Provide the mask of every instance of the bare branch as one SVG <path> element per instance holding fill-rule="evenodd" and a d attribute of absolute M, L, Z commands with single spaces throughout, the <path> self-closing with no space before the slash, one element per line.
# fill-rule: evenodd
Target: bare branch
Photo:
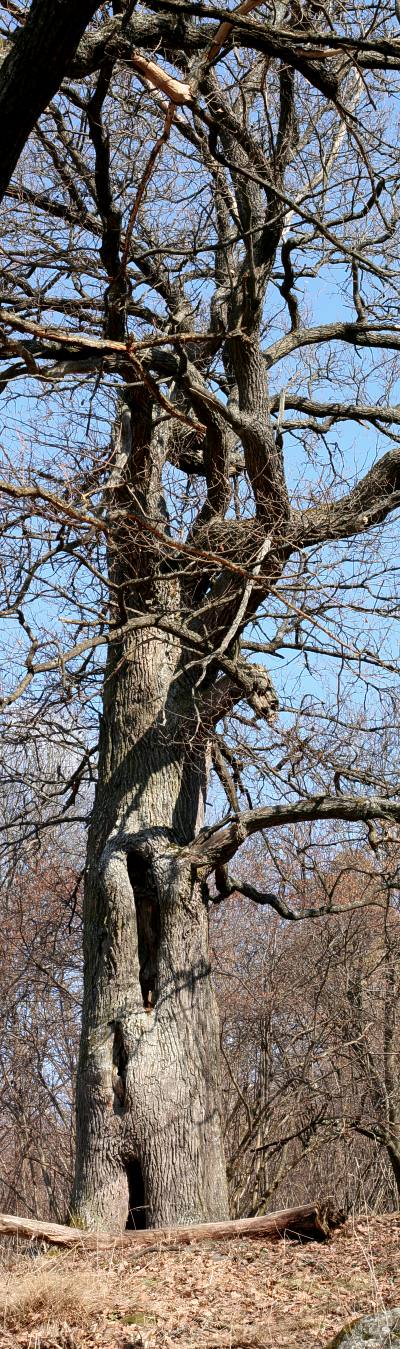
<path fill-rule="evenodd" d="M 358 534 L 381 522 L 400 505 L 400 447 L 390 451 L 378 461 L 359 483 L 345 496 L 334 502 L 317 506 L 298 514 L 295 529 L 299 546 L 304 547 L 330 540 L 344 538 Z"/>
<path fill-rule="evenodd" d="M 400 800 L 382 797 L 344 797 L 316 796 L 297 803 L 258 808 L 241 814 L 239 818 L 225 824 L 217 824 L 211 829 L 202 830 L 195 841 L 187 848 L 181 850 L 182 860 L 186 860 L 209 873 L 219 866 L 228 862 L 247 839 L 261 830 L 277 828 L 283 825 L 303 823 L 309 821 L 340 820 L 354 822 L 367 822 L 375 818 L 400 821 Z"/>
<path fill-rule="evenodd" d="M 316 345 L 333 341 L 339 341 L 350 344 L 356 348 L 361 347 L 391 350 L 400 350 L 400 324 L 373 323 L 369 322 L 364 325 L 353 323 L 334 322 L 330 324 L 320 325 L 307 329 L 297 329 L 289 333 L 264 352 L 264 357 L 268 369 L 295 350 L 305 346 Z M 357 255 L 357 260 L 362 263 L 362 259 Z"/>

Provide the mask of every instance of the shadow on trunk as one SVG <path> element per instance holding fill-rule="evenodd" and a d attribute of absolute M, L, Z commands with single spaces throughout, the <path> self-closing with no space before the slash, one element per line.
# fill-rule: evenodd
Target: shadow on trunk
<path fill-rule="evenodd" d="M 126 1170 L 128 1182 L 129 1196 L 129 1207 L 126 1225 L 126 1230 L 144 1230 L 146 1227 L 146 1212 L 144 1182 L 140 1162 L 136 1157 L 126 1163 Z"/>

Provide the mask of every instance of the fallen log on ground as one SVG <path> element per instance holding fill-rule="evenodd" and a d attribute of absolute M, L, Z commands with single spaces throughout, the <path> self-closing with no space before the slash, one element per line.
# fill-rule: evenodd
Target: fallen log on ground
<path fill-rule="evenodd" d="M 257 1217 L 170 1228 L 157 1228 L 124 1232 L 116 1237 L 103 1232 L 92 1232 L 71 1226 L 66 1226 L 0 1213 L 0 1235 L 12 1236 L 27 1240 L 34 1240 L 67 1247 L 99 1251 L 122 1246 L 127 1253 L 130 1249 L 159 1245 L 175 1245 L 207 1240 L 227 1240 L 239 1237 L 273 1239 L 284 1237 L 306 1241 L 313 1240 L 324 1241 L 346 1220 L 343 1211 L 334 1209 L 330 1201 L 323 1203 L 306 1205 Z"/>

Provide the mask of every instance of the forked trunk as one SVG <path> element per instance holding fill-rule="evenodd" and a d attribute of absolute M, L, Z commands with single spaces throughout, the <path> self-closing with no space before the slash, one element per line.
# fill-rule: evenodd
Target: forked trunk
<path fill-rule="evenodd" d="M 218 1019 L 209 966 L 207 913 L 200 886 L 178 861 L 178 846 L 192 838 L 202 821 L 207 774 L 207 749 L 196 744 L 191 685 L 185 673 L 179 644 L 147 628 L 132 636 L 122 652 L 118 646 L 108 664 L 101 729 L 99 782 L 89 841 L 84 927 L 85 961 L 84 1011 L 78 1080 L 77 1165 L 71 1220 L 117 1233 L 127 1226 L 167 1225 L 224 1218 L 227 1214 L 227 1189 L 219 1110 L 219 1048 Z"/>

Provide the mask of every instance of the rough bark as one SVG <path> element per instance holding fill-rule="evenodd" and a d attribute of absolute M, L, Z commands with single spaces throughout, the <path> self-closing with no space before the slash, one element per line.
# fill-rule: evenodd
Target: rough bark
<path fill-rule="evenodd" d="M 33 0 L 25 26 L 21 28 L 1 67 L 0 76 L 0 124 L 2 128 L 0 155 L 0 200 L 2 199 L 24 146 L 39 116 L 43 112 L 58 89 L 66 71 L 87 26 L 99 7 L 99 0 L 61 0 L 55 5 L 52 0 Z"/>
<path fill-rule="evenodd" d="M 180 847 L 196 835 L 203 819 L 208 753 L 207 742 L 197 738 L 193 688 L 179 640 L 149 628 L 110 645 L 100 736 L 99 782 L 89 838 L 84 924 L 85 972 L 83 1024 L 78 1086 L 77 1170 L 72 1214 L 87 1226 L 121 1232 L 128 1221 L 135 1226 L 171 1225 L 227 1217 L 226 1175 L 220 1126 L 218 1068 L 218 1021 L 209 965 L 207 909 L 190 864 L 180 862 Z M 135 606 L 162 596 L 165 607 L 177 602 L 176 590 L 157 578 L 158 555 L 136 546 L 129 522 L 126 495 L 128 489 L 123 478 L 112 486 L 110 575 L 118 599 L 116 620 L 131 616 Z M 128 448 L 128 475 L 141 482 L 143 499 L 154 512 L 159 501 L 160 467 L 155 439 L 151 467 L 139 465 L 139 454 L 151 432 L 151 411 L 144 397 L 142 408 L 136 407 L 133 446 Z M 129 419 L 125 413 L 125 430 L 129 436 Z"/>
<path fill-rule="evenodd" d="M 224 1217 L 228 1208 L 218 1102 L 218 1023 L 209 967 L 207 917 L 200 887 L 192 882 L 190 868 L 176 864 L 177 845 L 193 827 L 202 804 L 203 782 L 200 766 L 182 752 L 182 728 L 172 707 L 162 720 L 179 652 L 151 631 L 132 640 L 122 676 L 109 684 L 110 701 L 104 708 L 101 737 L 101 780 L 90 835 L 85 910 L 85 1000 L 78 1092 L 78 1167 L 73 1210 L 90 1227 L 100 1225 L 117 1232 L 125 1228 L 130 1208 L 134 1225 L 170 1224 Z"/>

